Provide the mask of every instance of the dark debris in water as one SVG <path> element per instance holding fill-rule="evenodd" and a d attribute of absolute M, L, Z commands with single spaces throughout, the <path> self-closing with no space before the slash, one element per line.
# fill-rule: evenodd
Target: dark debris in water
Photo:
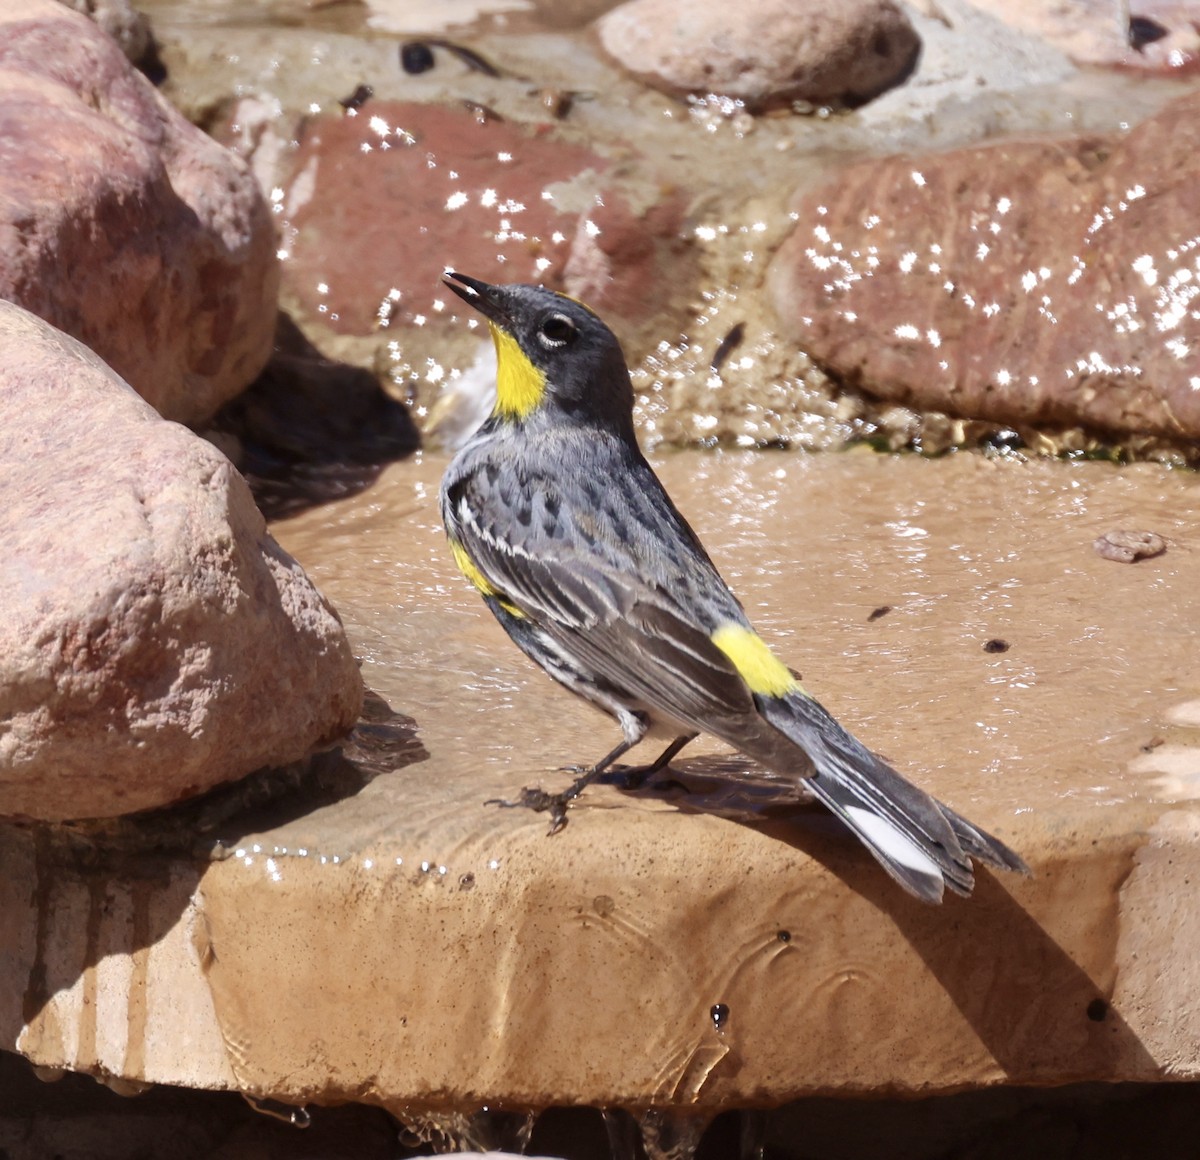
<path fill-rule="evenodd" d="M 426 38 L 428 39 L 407 41 L 399 47 L 401 66 L 408 75 L 418 75 L 432 69 L 436 63 L 433 48 L 440 48 L 451 54 L 471 70 L 493 78 L 503 75 L 498 68 L 476 51 L 458 43 L 441 38 Z"/>
<path fill-rule="evenodd" d="M 435 59 L 431 48 L 425 41 L 410 41 L 402 44 L 399 49 L 401 67 L 406 74 L 413 75 L 419 75 L 432 69 L 435 65 Z"/>
<path fill-rule="evenodd" d="M 338 104 L 347 110 L 359 110 L 374 94 L 374 89 L 368 84 L 359 84 L 349 96 L 338 100 Z"/>
<path fill-rule="evenodd" d="M 384 391 L 377 378 L 366 370 L 323 357 L 286 315 L 280 315 L 274 356 L 252 386 L 217 412 L 210 426 L 246 478 L 259 508 L 268 519 L 285 518 L 320 504 L 360 492 L 374 482 L 383 467 L 412 453 L 419 446 L 419 435 L 407 408 Z"/>
<path fill-rule="evenodd" d="M 730 356 L 744 340 L 746 324 L 740 321 L 733 326 L 719 343 L 714 352 L 710 366 L 711 371 L 715 374 L 719 374 L 724 364 Z"/>
<path fill-rule="evenodd" d="M 1147 45 L 1165 38 L 1170 34 L 1168 29 L 1157 21 L 1149 17 L 1133 15 L 1129 18 L 1127 39 L 1130 46 L 1139 52 Z"/>

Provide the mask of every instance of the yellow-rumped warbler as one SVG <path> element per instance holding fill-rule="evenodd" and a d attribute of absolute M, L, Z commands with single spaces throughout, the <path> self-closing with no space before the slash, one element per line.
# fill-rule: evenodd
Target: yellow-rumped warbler
<path fill-rule="evenodd" d="M 551 812 L 553 832 L 563 826 L 568 802 L 652 731 L 675 738 L 648 771 L 661 768 L 702 731 L 714 735 L 779 775 L 803 780 L 814 795 L 848 825 L 895 880 L 922 900 L 940 902 L 945 886 L 964 896 L 974 887 L 972 860 L 1027 873 L 1025 863 L 1009 848 L 903 778 L 840 726 L 758 636 L 687 522 L 675 507 L 638 447 L 632 420 L 632 388 L 620 345 L 606 325 L 586 307 L 552 291 L 528 285 L 497 286 L 449 272 L 446 285 L 487 318 L 498 354 L 497 399 L 492 414 L 454 458 L 441 483 L 441 510 L 455 559 L 514 642 L 556 680 L 617 718 L 624 740 L 559 795 L 528 787 L 517 804 Z"/>

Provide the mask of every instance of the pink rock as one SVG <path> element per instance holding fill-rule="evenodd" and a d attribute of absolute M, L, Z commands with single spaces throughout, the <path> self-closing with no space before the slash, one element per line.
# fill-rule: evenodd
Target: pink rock
<path fill-rule="evenodd" d="M 68 7 L 89 17 L 95 24 L 116 41 L 129 61 L 136 66 L 154 51 L 154 39 L 149 19 L 144 13 L 134 8 L 130 0 L 57 0 Z"/>
<path fill-rule="evenodd" d="M 284 764 L 351 726 L 363 695 L 358 670 L 337 615 L 268 533 L 242 478 L 215 448 L 176 424 L 165 422 L 90 351 L 14 304 L 0 302 L 0 611 L 0 815 L 53 819 L 112 816 L 176 801 L 269 764 Z"/>
<path fill-rule="evenodd" d="M 816 103 L 841 102 L 855 106 L 901 81 L 913 68 L 920 46 L 919 37 L 901 8 L 890 0 L 846 0 L 833 4 L 817 0 L 750 0 L 733 10 L 722 0 L 629 0 L 597 21 L 602 46 L 617 62 L 652 85 L 673 93 L 715 93 L 739 99 L 756 108 L 802 99 Z"/>
<path fill-rule="evenodd" d="M 1122 70 L 1179 76 L 1193 75 L 1200 70 L 1200 4 L 1195 0 L 1140 0 L 1126 5 L 1109 0 L 1060 0 L 1050 5 L 1041 0 L 970 0 L 974 7 L 984 10 L 1013 27 L 1039 36 L 1081 63 L 1113 66 Z"/>
<path fill-rule="evenodd" d="M 1179 99 L 1123 138 L 1010 143 L 937 155 L 873 160 L 850 167 L 797 204 L 798 225 L 778 253 L 769 274 L 777 310 L 794 339 L 820 364 L 872 394 L 915 407 L 1013 424 L 1083 426 L 1106 434 L 1148 433 L 1176 440 L 1200 440 L 1200 141 L 1200 93 Z"/>
<path fill-rule="evenodd" d="M 370 334 L 386 319 L 390 326 L 434 317 L 432 302 L 449 297 L 440 282 L 448 266 L 486 280 L 541 282 L 586 297 L 590 305 L 621 317 L 635 317 L 661 292 L 665 251 L 678 246 L 679 196 L 664 192 L 663 203 L 636 212 L 620 190 L 606 157 L 561 139 L 556 128 L 488 119 L 481 122 L 469 110 L 372 100 L 356 117 L 339 114 L 314 117 L 305 128 L 286 200 L 291 255 L 284 267 L 284 295 L 303 317 L 319 317 L 341 334 Z"/>
<path fill-rule="evenodd" d="M 164 416 L 193 423 L 202 421 L 256 377 L 270 353 L 276 316 L 277 266 L 270 214 L 246 165 L 185 121 L 126 60 L 117 45 L 89 20 L 50 0 L 6 0 L 0 15 L 0 296 L 22 305 L 94 349 Z"/>

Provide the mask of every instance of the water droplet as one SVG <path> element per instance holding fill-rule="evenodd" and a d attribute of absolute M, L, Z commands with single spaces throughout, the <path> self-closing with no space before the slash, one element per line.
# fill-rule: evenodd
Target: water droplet
<path fill-rule="evenodd" d="M 299 1129 L 305 1129 L 311 1126 L 311 1116 L 306 1107 L 296 1107 L 277 1100 L 257 1097 L 242 1091 L 243 1100 L 255 1111 L 265 1116 L 281 1121 Z"/>
<path fill-rule="evenodd" d="M 598 895 L 593 899 L 592 906 L 595 913 L 601 917 L 607 917 L 612 914 L 615 908 L 615 902 L 609 895 Z"/>
<path fill-rule="evenodd" d="M 719 1032 L 723 1031 L 728 1023 L 730 1015 L 730 1010 L 728 1005 L 724 1003 L 718 1003 L 713 1005 L 710 1011 L 710 1016 L 715 1030 Z"/>
<path fill-rule="evenodd" d="M 779 942 L 786 944 L 790 942 L 792 937 L 790 931 L 786 930 L 779 930 L 777 933 L 777 938 Z"/>

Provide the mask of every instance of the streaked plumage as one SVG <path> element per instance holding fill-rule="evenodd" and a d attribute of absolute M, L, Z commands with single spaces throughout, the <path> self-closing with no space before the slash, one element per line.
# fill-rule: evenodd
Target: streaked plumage
<path fill-rule="evenodd" d="M 559 828 L 569 800 L 595 775 L 653 729 L 676 737 L 670 755 L 701 731 L 712 734 L 781 775 L 804 778 L 813 794 L 848 825 L 898 883 L 926 901 L 940 901 L 944 887 L 968 895 L 973 887 L 972 858 L 999 868 L 1025 871 L 1024 862 L 1008 848 L 908 782 L 843 729 L 768 650 L 639 450 L 632 423 L 632 390 L 618 341 L 591 311 L 570 299 L 532 286 L 492 286 L 452 273 L 448 286 L 489 318 L 499 357 L 497 407 L 448 468 L 441 489 L 442 514 L 456 559 L 513 640 L 553 677 L 618 719 L 625 741 L 561 795 L 528 790 L 523 803 L 551 811 Z"/>

